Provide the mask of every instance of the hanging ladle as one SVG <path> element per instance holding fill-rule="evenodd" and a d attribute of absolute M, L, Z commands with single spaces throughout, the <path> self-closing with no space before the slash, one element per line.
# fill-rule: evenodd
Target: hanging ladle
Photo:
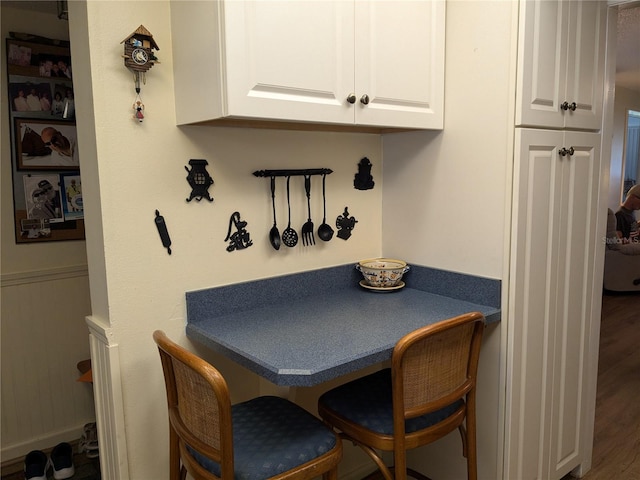
<path fill-rule="evenodd" d="M 290 178 L 288 175 L 287 180 L 287 194 L 288 216 L 288 226 L 284 231 L 282 235 L 282 240 L 285 246 L 292 247 L 296 246 L 298 242 L 298 237 L 297 233 L 291 226 L 290 198 L 290 190 L 289 188 Z"/>
<path fill-rule="evenodd" d="M 318 235 L 321 240 L 325 241 L 329 241 L 333 237 L 334 231 L 330 225 L 326 223 L 326 203 L 325 186 L 326 174 L 323 174 L 322 184 L 323 202 L 323 220 L 322 224 L 318 227 Z"/>
<path fill-rule="evenodd" d="M 269 239 L 272 246 L 275 250 L 279 250 L 281 244 L 281 240 L 279 231 L 277 227 L 276 217 L 275 200 L 275 177 L 271 175 L 271 193 L 273 213 L 273 218 L 274 222 L 272 227 L 269 233 Z"/>

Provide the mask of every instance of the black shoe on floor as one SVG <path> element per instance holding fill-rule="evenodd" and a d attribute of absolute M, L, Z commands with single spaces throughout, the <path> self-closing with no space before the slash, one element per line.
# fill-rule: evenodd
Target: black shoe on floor
<path fill-rule="evenodd" d="M 26 480 L 47 480 L 47 472 L 49 464 L 49 461 L 45 453 L 39 450 L 36 450 L 29 452 L 25 458 L 25 464 L 24 468 Z"/>
<path fill-rule="evenodd" d="M 55 446 L 51 453 L 51 462 L 53 467 L 55 480 L 62 480 L 67 479 L 73 476 L 75 472 L 73 461 L 73 451 L 72 446 L 68 443 L 64 442 Z"/>

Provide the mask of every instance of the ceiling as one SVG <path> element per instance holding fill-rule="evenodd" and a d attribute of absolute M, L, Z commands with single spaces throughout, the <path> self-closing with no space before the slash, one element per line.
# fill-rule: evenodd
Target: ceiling
<path fill-rule="evenodd" d="M 640 91 L 640 2 L 632 2 L 634 3 L 619 7 L 617 23 L 618 27 L 617 40 L 616 69 L 616 86 L 619 86 L 635 90 Z"/>
<path fill-rule="evenodd" d="M 616 76 L 616 85 L 622 87 L 640 91 L 640 1 L 610 0 L 610 3 L 619 3 L 618 21 Z M 23 1 L 2 0 L 2 5 L 17 8 L 48 13 L 58 15 L 57 2 L 51 0 Z"/>

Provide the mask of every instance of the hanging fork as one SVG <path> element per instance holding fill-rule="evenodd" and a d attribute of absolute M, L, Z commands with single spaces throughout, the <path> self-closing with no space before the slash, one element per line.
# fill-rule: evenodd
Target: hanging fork
<path fill-rule="evenodd" d="M 311 219 L 310 198 L 311 179 L 310 175 L 305 175 L 304 183 L 308 206 L 308 218 L 306 224 L 305 222 L 301 229 L 303 244 L 305 246 L 315 245 L 314 230 L 314 225 Z"/>

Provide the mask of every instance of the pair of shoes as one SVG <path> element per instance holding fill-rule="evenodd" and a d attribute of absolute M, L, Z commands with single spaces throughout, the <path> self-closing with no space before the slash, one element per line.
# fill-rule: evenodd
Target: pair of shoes
<path fill-rule="evenodd" d="M 87 458 L 99 458 L 99 453 L 96 423 L 89 423 L 84 426 L 84 431 L 82 437 L 79 442 L 79 452 L 86 452 Z"/>
<path fill-rule="evenodd" d="M 67 479 L 73 476 L 75 472 L 73 461 L 73 453 L 71 444 L 64 442 L 55 446 L 51 453 L 50 458 L 47 458 L 46 454 L 39 450 L 35 450 L 28 453 L 25 459 L 25 464 L 24 468 L 26 480 L 47 480 L 47 472 L 50 466 L 53 468 L 54 480 L 62 480 Z"/>

